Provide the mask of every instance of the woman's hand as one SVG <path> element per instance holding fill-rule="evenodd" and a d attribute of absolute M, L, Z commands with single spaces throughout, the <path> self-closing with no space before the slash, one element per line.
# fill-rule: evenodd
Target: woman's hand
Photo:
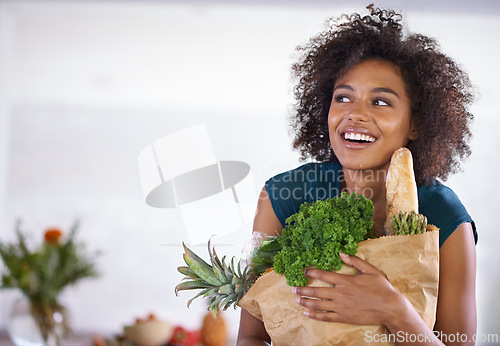
<path fill-rule="evenodd" d="M 389 325 L 407 305 L 406 298 L 394 289 L 383 273 L 374 266 L 356 256 L 341 254 L 340 258 L 344 263 L 353 267 L 361 273 L 357 275 L 348 275 L 316 269 L 307 269 L 305 276 L 331 283 L 335 287 L 294 287 L 294 293 L 298 295 L 297 302 L 309 310 L 304 313 L 309 317 L 318 320 L 363 325 Z"/>

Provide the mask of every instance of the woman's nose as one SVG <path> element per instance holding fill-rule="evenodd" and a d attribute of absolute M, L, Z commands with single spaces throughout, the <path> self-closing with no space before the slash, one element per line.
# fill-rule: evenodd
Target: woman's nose
<path fill-rule="evenodd" d="M 369 111 L 365 105 L 364 105 L 360 102 L 355 102 L 346 114 L 347 119 L 353 122 L 365 122 L 369 120 Z"/>

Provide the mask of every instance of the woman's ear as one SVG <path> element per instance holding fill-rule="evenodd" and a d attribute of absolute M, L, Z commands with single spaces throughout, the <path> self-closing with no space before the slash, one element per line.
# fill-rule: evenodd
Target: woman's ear
<path fill-rule="evenodd" d="M 412 119 L 410 123 L 410 127 L 408 137 L 411 140 L 416 140 L 419 136 L 419 134 L 416 128 L 414 120 Z"/>
<path fill-rule="evenodd" d="M 412 128 L 409 133 L 408 138 L 411 140 L 416 140 L 419 136 L 418 131 L 414 128 Z"/>

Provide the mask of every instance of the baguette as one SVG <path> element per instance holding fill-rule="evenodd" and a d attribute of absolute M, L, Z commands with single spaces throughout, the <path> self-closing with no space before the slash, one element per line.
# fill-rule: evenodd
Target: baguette
<path fill-rule="evenodd" d="M 397 214 L 401 212 L 414 212 L 418 215 L 418 200 L 417 187 L 413 167 L 413 161 L 411 153 L 407 148 L 403 147 L 394 152 L 391 159 L 390 165 L 386 179 L 386 220 L 384 225 L 384 229 L 387 235 L 393 235 L 394 231 L 392 223 L 392 218 Z"/>

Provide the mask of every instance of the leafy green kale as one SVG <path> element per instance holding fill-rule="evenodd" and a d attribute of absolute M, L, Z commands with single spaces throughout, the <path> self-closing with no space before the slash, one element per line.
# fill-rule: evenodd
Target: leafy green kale
<path fill-rule="evenodd" d="M 273 258 L 274 269 L 277 273 L 284 274 L 287 280 L 287 284 L 291 286 L 305 286 L 308 281 L 303 274 L 304 267 L 313 266 L 325 270 L 339 270 L 342 264 L 339 255 L 339 251 L 354 256 L 358 247 L 358 243 L 372 235 L 373 221 L 373 202 L 362 195 L 354 193 L 350 194 L 344 192 L 339 196 L 329 199 L 301 205 L 299 212 L 289 217 L 286 221 L 287 225 L 283 230 L 281 237 L 277 238 L 282 248 Z"/>

